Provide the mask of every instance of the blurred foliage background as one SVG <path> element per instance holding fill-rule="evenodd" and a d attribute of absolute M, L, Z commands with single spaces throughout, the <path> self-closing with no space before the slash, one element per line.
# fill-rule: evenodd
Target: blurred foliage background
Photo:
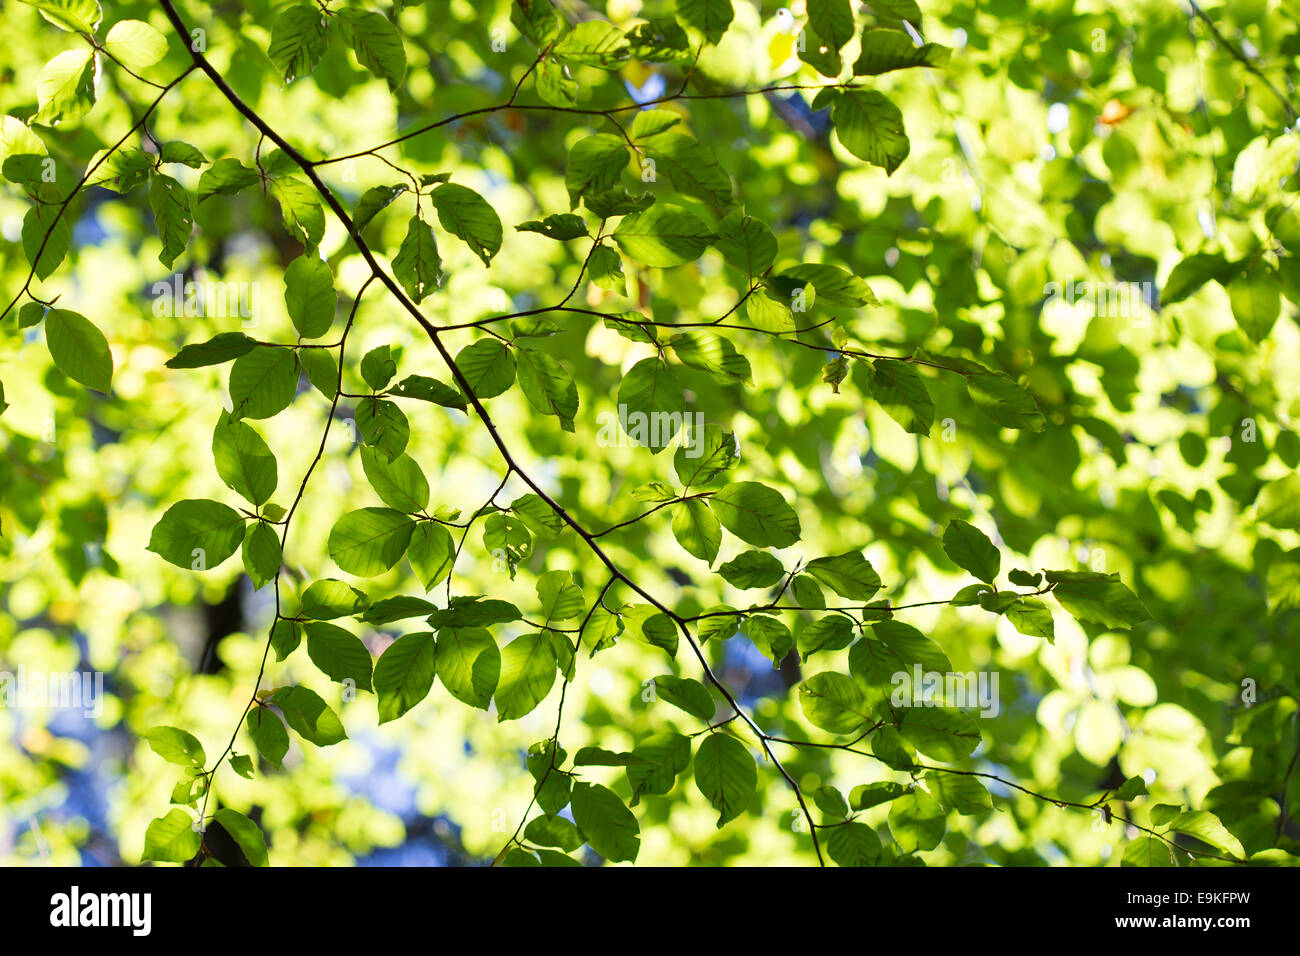
<path fill-rule="evenodd" d="M 737 477 L 778 488 L 800 517 L 801 541 L 776 553 L 785 565 L 862 548 L 893 604 L 939 602 L 898 613 L 942 648 L 955 670 L 996 672 L 1001 707 L 966 766 L 1066 801 L 1089 803 L 1137 775 L 1150 791 L 1122 811 L 1147 827 L 1158 803 L 1212 811 L 1259 862 L 1293 862 L 1300 830 L 1296 711 L 1300 658 L 1300 520 L 1295 509 L 1300 366 L 1296 118 L 1291 104 L 1300 40 L 1295 0 L 1182 3 L 994 0 L 976 5 L 924 0 L 917 34 L 952 49 L 947 65 L 868 77 L 902 112 L 911 149 L 892 175 L 847 151 L 806 88 L 665 103 L 717 156 L 746 212 L 773 228 L 779 265 L 829 262 L 868 282 L 878 305 L 815 304 L 803 347 L 757 331 L 726 334 L 752 368 L 748 385 L 681 367 L 687 408 L 737 436 Z M 183 497 L 238 502 L 213 469 L 211 437 L 226 398 L 227 368 L 166 369 L 179 347 L 234 330 L 281 343 L 296 338 L 283 302 L 284 270 L 303 251 L 262 187 L 194 204 L 195 233 L 171 270 L 163 266 L 147 190 L 87 189 L 72 206 L 72 252 L 32 293 L 89 317 L 110 340 L 115 374 L 107 397 L 67 379 L 15 307 L 0 325 L 4 413 L 0 421 L 0 670 L 103 672 L 102 714 L 0 708 L 0 860 L 7 864 L 138 864 L 150 821 L 164 813 L 178 774 L 140 736 L 155 725 L 183 727 L 219 754 L 253 690 L 275 607 L 273 587 L 256 589 L 237 559 L 197 575 L 146 550 L 155 522 Z M 525 749 L 554 732 L 561 680 L 533 712 L 513 722 L 455 701 L 440 684 L 403 719 L 380 725 L 371 693 L 348 700 L 301 651 L 268 665 L 262 689 L 302 682 L 337 709 L 349 739 L 320 749 L 295 736 L 282 771 L 218 772 L 213 795 L 265 829 L 272 865 L 459 864 L 491 861 L 513 833 L 533 795 Z M 675 323 L 716 320 L 749 288 L 714 249 L 671 271 L 624 262 L 625 281 L 598 286 L 581 272 L 587 246 L 513 228 L 569 209 L 567 151 L 586 134 L 615 132 L 599 116 L 507 108 L 468 117 L 383 151 L 414 174 L 446 173 L 485 196 L 505 224 L 504 244 L 488 268 L 465 244 L 439 238 L 445 279 L 420 308 L 434 325 L 459 325 L 559 301 L 582 276 L 572 306 Z M 395 94 L 335 43 L 310 74 L 287 85 L 266 53 L 277 8 L 262 0 L 184 5 L 185 22 L 205 29 L 206 56 L 247 104 L 311 158 L 352 154 L 444 117 L 502 103 L 538 56 L 503 0 L 376 3 L 401 29 L 408 66 Z M 492 418 L 524 467 L 588 529 L 606 529 L 647 510 L 632 489 L 673 479 L 671 453 L 597 442 L 628 369 L 655 352 L 584 314 L 561 314 L 540 346 L 570 368 L 580 401 L 572 433 L 535 411 L 517 388 L 491 400 Z M 16 1 L 0 10 L 2 154 L 48 153 L 64 196 L 94 154 L 120 139 L 190 58 L 156 3 L 105 2 L 105 21 L 143 19 L 170 39 L 165 58 L 134 76 L 103 60 L 93 110 L 78 120 L 31 125 L 42 66 L 83 42 Z M 672 95 L 688 68 L 698 93 L 832 82 L 794 54 L 806 7 L 736 0 L 731 28 L 694 63 L 631 60 L 617 70 L 575 69 L 578 103 L 603 108 Z M 1138 829 L 989 781 L 993 808 L 964 813 L 945 801 L 941 841 L 916 853 L 895 842 L 890 862 L 1116 865 Z M 810 864 L 816 861 L 794 794 L 766 759 L 747 813 L 724 826 L 686 771 L 671 792 L 636 804 L 641 864 Z M 954 517 L 974 523 L 999 546 L 1004 568 L 1116 571 L 1152 616 L 1127 631 L 1076 619 L 1052 602 L 1054 641 L 1019 633 L 1005 615 L 945 602 L 973 580 L 944 554 L 940 535 Z M 590 658 L 584 648 L 566 696 L 560 743 L 622 752 L 665 728 L 692 735 L 704 725 L 644 690 L 662 672 L 700 677 L 693 660 L 626 638 Z M 908 432 L 872 397 L 868 364 L 856 361 L 837 389 L 823 381 L 835 328 L 872 353 L 964 356 L 1010 376 L 1030 390 L 1046 424 L 1041 431 L 1002 428 L 975 409 L 958 375 L 920 367 L 935 407 L 929 435 Z M 328 534 L 340 514 L 379 503 L 366 480 L 346 398 L 288 537 L 286 596 L 321 577 L 344 577 L 375 600 L 424 591 L 406 563 L 361 581 L 341 573 L 328 558 Z M 431 505 L 473 513 L 501 482 L 505 466 L 473 413 L 414 402 L 408 453 L 430 478 Z M 680 547 L 664 511 L 599 539 L 627 574 L 680 614 L 767 600 L 735 589 Z M 811 740 L 794 688 L 809 671 L 844 667 L 845 649 L 775 667 L 744 635 L 705 644 L 712 667 L 769 734 Z M 457 562 L 453 589 L 535 607 L 538 573 L 569 570 L 591 602 L 608 575 L 572 531 L 537 541 L 515 575 L 491 554 L 478 525 Z M 151 113 L 148 134 L 249 165 L 272 150 L 202 73 L 192 72 Z M 365 391 L 355 361 L 372 348 L 391 345 L 400 375 L 446 371 L 420 328 L 376 286 L 361 300 L 343 373 L 345 392 Z M 289 409 L 257 425 L 280 463 L 277 502 L 287 507 L 313 457 L 330 401 L 304 382 Z M 840 749 L 776 748 L 805 794 L 915 778 Z M 254 318 L 157 315 L 157 282 L 240 282 L 255 298 Z M 31 201 L 18 183 L 0 187 L 5 301 L 29 276 L 21 231 Z M 668 0 L 560 1 L 565 23 L 605 18 L 622 29 L 674 12 Z M 405 178 L 369 154 L 317 169 L 351 210 L 365 190 Z M 369 274 L 342 225 L 329 214 L 320 244 L 346 306 Z M 1146 289 L 1142 302 L 1119 313 L 1086 297 L 1049 294 L 1079 282 Z M 393 257 L 412 211 L 406 195 L 368 226 L 371 247 Z M 374 656 L 404 631 L 401 621 L 360 630 Z M 623 767 L 592 766 L 582 776 L 628 794 Z M 855 4 L 857 32 L 889 17 L 891 4 Z M 858 816 L 890 845 L 888 802 Z M 453 353 L 484 335 L 469 327 L 446 335 Z M 192 194 L 201 171 L 167 167 Z M 514 476 L 497 500 L 509 504 L 528 490 Z M 796 635 L 819 613 L 784 613 Z M 518 622 L 493 628 L 499 642 L 528 629 Z M 528 78 L 518 102 L 541 104 Z M 745 549 L 726 538 L 719 563 Z"/>

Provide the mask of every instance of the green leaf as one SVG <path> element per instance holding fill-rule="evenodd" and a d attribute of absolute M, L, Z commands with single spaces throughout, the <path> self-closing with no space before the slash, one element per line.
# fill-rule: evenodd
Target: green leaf
<path fill-rule="evenodd" d="M 490 265 L 492 257 L 501 249 L 503 232 L 501 221 L 492 206 L 479 194 L 473 190 L 457 184 L 448 183 L 437 187 L 429 196 L 438 212 L 439 220 L 443 228 L 462 239 L 483 262 L 485 266 Z"/>
<path fill-rule="evenodd" d="M 895 800 L 907 793 L 907 788 L 902 784 L 890 782 L 868 785 L 856 787 L 850 793 L 850 803 L 853 809 L 860 811 Z"/>
<path fill-rule="evenodd" d="M 208 499 L 187 499 L 172 505 L 153 528 L 148 549 L 178 567 L 198 571 L 213 569 L 233 554 L 239 547 L 244 537 L 244 517 L 228 506 Z"/>
<path fill-rule="evenodd" d="M 600 20 L 586 20 L 579 23 L 559 39 L 552 49 L 554 55 L 574 64 L 608 70 L 617 70 L 628 60 L 630 53 L 628 39 L 613 24 Z"/>
<path fill-rule="evenodd" d="M 545 634 L 527 634 L 512 641 L 501 651 L 501 676 L 496 688 L 497 721 L 516 720 L 532 711 L 550 691 L 555 681 L 556 662 L 555 651 Z"/>
<path fill-rule="evenodd" d="M 187 345 L 165 363 L 167 368 L 202 368 L 206 365 L 219 365 L 246 354 L 256 348 L 257 341 L 240 332 L 223 332 L 197 345 Z"/>
<path fill-rule="evenodd" d="M 372 487 L 382 500 L 393 509 L 409 514 L 423 512 L 429 502 L 429 485 L 419 465 L 407 455 L 403 454 L 390 461 L 383 454 L 368 446 L 362 446 L 359 450 L 364 472 Z"/>
<path fill-rule="evenodd" d="M 379 723 L 383 723 L 399 718 L 424 699 L 431 689 L 436 669 L 436 640 L 433 632 L 419 632 L 401 636 L 384 651 L 374 666 L 373 677 L 374 687 L 378 697 Z"/>
<path fill-rule="evenodd" d="M 1173 854 L 1174 848 L 1161 839 L 1151 836 L 1142 836 L 1127 842 L 1121 861 L 1121 866 L 1160 867 L 1173 867 L 1177 865 Z"/>
<path fill-rule="evenodd" d="M 310 621 L 303 626 L 307 636 L 307 648 L 309 657 L 320 670 L 334 681 L 344 683 L 351 681 L 356 687 L 367 691 L 371 690 L 372 661 L 368 650 L 360 639 L 342 627 L 323 621 Z"/>
<path fill-rule="evenodd" d="M 618 389 L 619 423 L 628 436 L 638 444 L 648 447 L 656 453 L 669 445 L 684 423 L 686 414 L 684 393 L 681 384 L 665 363 L 656 358 L 647 358 L 636 363 L 623 377 Z"/>
<path fill-rule="evenodd" d="M 1051 611 L 1044 602 L 1036 598 L 1028 597 L 1018 599 L 1006 609 L 1006 615 L 1018 632 L 1030 636 L 1046 638 L 1050 643 L 1054 643 L 1054 623 Z"/>
<path fill-rule="evenodd" d="M 680 207 L 656 204 L 645 211 L 627 216 L 619 224 L 612 236 L 626 254 L 648 266 L 665 268 L 681 265 L 698 258 L 715 238 L 706 225 L 692 213 Z"/>
<path fill-rule="evenodd" d="M 394 509 L 369 507 L 352 511 L 342 516 L 330 530 L 328 548 L 331 557 L 341 569 L 351 574 L 364 577 L 376 576 L 392 568 L 406 553 L 415 523 L 408 515 Z"/>
<path fill-rule="evenodd" d="M 391 347 L 387 345 L 381 345 L 368 351 L 362 359 L 360 365 L 360 370 L 363 378 L 370 387 L 377 391 L 384 389 L 396 373 L 396 362 L 391 354 Z"/>
<path fill-rule="evenodd" d="M 822 810 L 826 817 L 837 821 L 846 819 L 849 815 L 849 807 L 839 790 L 831 786 L 822 786 L 814 792 L 813 799 L 818 808 Z"/>
<path fill-rule="evenodd" d="M 826 671 L 813 675 L 800 683 L 798 690 L 801 707 L 808 720 L 817 727 L 835 734 L 851 734 L 865 729 L 871 715 L 870 708 L 862 691 L 851 677 L 839 673 Z"/>
<path fill-rule="evenodd" d="M 1280 530 L 1300 530 L 1300 475 L 1294 472 L 1279 479 L 1269 482 L 1263 486 L 1256 499 L 1256 520 Z"/>
<path fill-rule="evenodd" d="M 376 215 L 409 189 L 407 184 L 402 183 L 389 186 L 378 186 L 367 189 L 358 202 L 353 215 L 354 227 L 358 234 L 373 220 Z"/>
<path fill-rule="evenodd" d="M 102 10 L 97 0 L 20 0 L 25 3 L 36 8 L 44 19 L 66 31 L 87 34 L 94 34 L 102 18 Z"/>
<path fill-rule="evenodd" d="M 229 421 L 223 416 L 214 431 L 212 449 L 217 471 L 223 482 L 231 489 L 256 506 L 268 501 L 275 492 L 278 482 L 278 471 L 276 459 L 266 443 L 252 427 L 241 421 Z"/>
<path fill-rule="evenodd" d="M 784 567 L 779 560 L 767 552 L 749 549 L 719 567 L 718 573 L 729 583 L 738 588 L 743 589 L 770 587 L 782 579 L 785 573 Z"/>
<path fill-rule="evenodd" d="M 1134 776 L 1125 780 L 1123 784 L 1114 792 L 1114 799 L 1128 802 L 1148 793 L 1146 781 L 1142 776 Z"/>
<path fill-rule="evenodd" d="M 353 7 L 343 7 L 336 13 L 344 28 L 358 62 L 378 78 L 385 80 L 390 90 L 396 92 L 400 86 L 406 69 L 406 56 L 401 37 L 394 25 L 382 14 Z"/>
<path fill-rule="evenodd" d="M 655 201 L 653 196 L 648 193 L 630 194 L 622 186 L 605 192 L 584 194 L 584 203 L 589 211 L 602 219 L 617 216 L 622 216 L 640 212 L 650 207 Z"/>
<path fill-rule="evenodd" d="M 863 686 L 879 693 L 894 687 L 896 674 L 911 675 L 916 665 L 924 672 L 948 673 L 953 666 L 939 646 L 914 627 L 897 620 L 885 620 L 872 625 L 871 635 L 853 645 L 849 655 L 850 672 Z M 919 695 L 921 688 L 913 688 L 913 695 Z"/>
<path fill-rule="evenodd" d="M 659 503 L 667 503 L 677 501 L 678 495 L 673 488 L 663 482 L 653 481 L 635 488 L 631 492 L 633 498 L 640 501 Z"/>
<path fill-rule="evenodd" d="M 554 623 L 575 620 L 582 616 L 585 606 L 585 601 L 581 588 L 573 582 L 572 572 L 554 570 L 543 573 L 537 580 L 536 589 L 545 624 L 549 626 Z"/>
<path fill-rule="evenodd" d="M 543 352 L 520 346 L 516 350 L 518 358 L 516 372 L 520 388 L 534 409 L 541 413 L 558 417 L 563 430 L 570 432 L 575 431 L 574 420 L 579 404 L 577 388 L 572 376 L 560 362 Z"/>
<path fill-rule="evenodd" d="M 176 139 L 162 144 L 159 151 L 159 160 L 164 163 L 179 163 L 197 170 L 207 163 L 207 159 L 199 149 L 191 144 Z"/>
<path fill-rule="evenodd" d="M 993 583 L 1000 570 L 1000 555 L 996 547 L 984 533 L 963 520 L 952 519 L 945 530 L 943 537 L 943 549 L 950 559 L 960 567 L 987 583 Z"/>
<path fill-rule="evenodd" d="M 105 151 L 98 152 L 88 165 L 86 186 L 96 185 L 124 194 L 145 183 L 152 171 L 157 157 L 139 149 L 123 147 L 110 154 Z M 12 157 L 5 161 L 6 168 L 11 161 L 22 157 Z M 42 159 L 42 170 L 46 167 Z"/>
<path fill-rule="evenodd" d="M 888 818 L 889 826 L 895 840 L 906 853 L 934 849 L 942 839 L 946 829 L 946 814 L 943 808 L 933 797 L 921 790 L 916 789 L 892 802 Z"/>
<path fill-rule="evenodd" d="M 194 223 L 188 193 L 178 181 L 162 173 L 153 173 L 150 184 L 150 204 L 154 214 L 155 224 L 162 246 L 158 256 L 159 261 L 169 268 L 186 248 L 189 242 Z"/>
<path fill-rule="evenodd" d="M 877 360 L 869 366 L 872 397 L 884 408 L 886 412 L 908 432 L 928 436 L 933 422 L 934 405 L 924 380 L 911 364 L 898 361 Z"/>
<path fill-rule="evenodd" d="M 1020 569 L 1012 569 L 1008 574 L 1008 578 L 1012 584 L 1024 587 L 1038 587 L 1043 577 L 1041 573 L 1036 573 L 1032 574 Z"/>
<path fill-rule="evenodd" d="M 708 333 L 685 332 L 674 335 L 668 343 L 676 355 L 684 364 L 709 372 L 724 383 L 750 383 L 752 374 L 750 363 L 726 338 Z M 704 441 L 705 435 L 691 434 L 692 441 Z"/>
<path fill-rule="evenodd" d="M 286 409 L 296 394 L 299 377 L 299 369 L 294 349 L 259 345 L 237 358 L 230 370 L 229 390 L 233 408 L 231 418 L 267 419 Z"/>
<path fill-rule="evenodd" d="M 31 208 L 24 216 L 21 236 L 24 252 L 37 278 L 43 280 L 55 272 L 67 254 L 71 241 L 71 226 L 68 215 L 60 216 L 56 205 L 39 205 Z"/>
<path fill-rule="evenodd" d="M 426 376 L 416 374 L 408 376 L 391 389 L 391 395 L 424 401 L 439 405 L 463 410 L 467 404 L 465 397 L 456 389 L 440 381 Z"/>
<path fill-rule="evenodd" d="M 737 208 L 723 218 L 718 227 L 717 249 L 726 262 L 742 273 L 752 278 L 759 276 L 768 270 L 775 260 L 778 249 L 776 240 L 770 228 L 763 222 L 746 214 Z"/>
<path fill-rule="evenodd" d="M 1242 845 L 1237 838 L 1230 833 L 1215 814 L 1203 810 L 1182 812 L 1167 824 L 1170 830 L 1189 835 L 1214 848 L 1238 859 L 1244 859 L 1246 854 Z"/>
<path fill-rule="evenodd" d="M 830 614 L 807 626 L 799 633 L 797 645 L 802 658 L 807 661 L 814 652 L 840 650 L 850 645 L 854 637 L 853 621 L 840 614 Z"/>
<path fill-rule="evenodd" d="M 639 826 L 634 815 L 612 791 L 602 785 L 579 782 L 573 785 L 571 803 L 574 821 L 591 848 L 610 862 L 634 862 L 640 847 Z"/>
<path fill-rule="evenodd" d="M 926 782 L 942 805 L 956 811 L 962 815 L 975 815 L 992 810 L 992 801 L 987 789 L 977 777 L 965 774 L 943 773 L 931 773 L 926 775 Z"/>
<path fill-rule="evenodd" d="M 871 9 L 876 19 L 880 21 L 897 21 L 901 26 L 901 21 L 907 21 L 919 28 L 922 24 L 922 15 L 920 7 L 916 0 L 872 0 Z"/>
<path fill-rule="evenodd" d="M 202 745 L 194 736 L 183 730 L 168 726 L 159 726 L 151 729 L 142 734 L 152 750 L 170 763 L 203 769 L 206 765 L 206 757 Z"/>
<path fill-rule="evenodd" d="M 672 20 L 652 18 L 646 22 L 639 23 L 628 33 L 632 55 L 635 59 L 650 62 L 670 62 L 689 59 L 691 55 L 688 38 L 680 26 Z"/>
<path fill-rule="evenodd" d="M 113 58 L 133 70 L 142 70 L 153 65 L 167 55 L 167 38 L 142 20 L 120 20 L 110 27 L 104 41 L 104 48 Z"/>
<path fill-rule="evenodd" d="M 329 746 L 347 738 L 343 727 L 334 711 L 313 691 L 300 685 L 281 687 L 269 697 L 269 702 L 279 707 L 289 725 L 303 738 L 319 746 Z"/>
<path fill-rule="evenodd" d="M 202 173 L 199 180 L 197 194 L 199 204 L 215 195 L 233 195 L 259 182 L 261 177 L 257 171 L 246 167 L 236 159 L 224 158 L 218 160 Z"/>
<path fill-rule="evenodd" d="M 436 628 L 455 627 L 475 627 L 520 620 L 522 616 L 517 606 L 505 601 L 492 599 L 485 600 L 478 596 L 470 597 L 452 597 L 449 608 L 430 614 L 429 623 Z"/>
<path fill-rule="evenodd" d="M 833 42 L 823 37 L 811 23 L 799 36 L 796 45 L 796 49 L 799 59 L 816 69 L 821 75 L 831 79 L 838 78 L 843 69 L 843 61 Z"/>
<path fill-rule="evenodd" d="M 1039 432 L 1045 427 L 1043 413 L 1038 410 L 1038 405 L 1028 391 L 1005 376 L 977 374 L 966 376 L 966 391 L 980 411 L 1003 428 L 1021 428 Z"/>
<path fill-rule="evenodd" d="M 566 851 L 576 850 L 585 842 L 574 824 L 564 817 L 545 814 L 530 821 L 524 831 L 524 838 L 531 843 L 542 846 L 554 846 Z"/>
<path fill-rule="evenodd" d="M 650 605 L 634 605 L 623 609 L 631 635 L 666 651 L 671 658 L 676 656 L 679 642 L 677 629 L 672 619 L 666 614 L 656 612 Z"/>
<path fill-rule="evenodd" d="M 686 499 L 674 506 L 671 529 L 675 538 L 688 553 L 710 564 L 716 559 L 721 540 L 721 527 L 705 499 Z"/>
<path fill-rule="evenodd" d="M 255 589 L 259 589 L 271 581 L 280 570 L 282 562 L 281 544 L 274 531 L 270 526 L 262 522 L 253 522 L 247 527 L 242 546 L 242 559 L 245 570 L 254 584 Z"/>
<path fill-rule="evenodd" d="M 199 853 L 201 837 L 190 815 L 179 809 L 172 809 L 164 817 L 152 820 L 146 831 L 142 859 L 163 862 L 187 862 Z"/>
<path fill-rule="evenodd" d="M 714 424 L 707 424 L 701 437 L 693 433 L 691 441 L 679 447 L 674 456 L 674 471 L 686 489 L 693 487 L 706 487 L 719 479 L 733 466 L 737 458 L 735 437 Z"/>
<path fill-rule="evenodd" d="M 721 524 L 728 530 L 746 542 L 755 546 L 785 548 L 798 541 L 801 531 L 798 516 L 777 491 L 759 483 L 746 481 L 729 484 L 712 496 L 710 503 Z"/>
<path fill-rule="evenodd" d="M 398 596 L 377 601 L 367 606 L 359 619 L 369 624 L 383 625 L 414 617 L 424 617 L 438 609 L 429 601 L 411 596 Z"/>
<path fill-rule="evenodd" d="M 949 48 L 931 42 L 917 47 L 905 33 L 891 29 L 878 28 L 866 30 L 862 37 L 860 56 L 853 66 L 854 76 L 878 75 L 895 70 L 917 67 L 930 67 L 941 68 L 947 65 L 951 54 Z"/>
<path fill-rule="evenodd" d="M 486 710 L 497 687 L 502 665 L 501 654 L 489 631 L 481 627 L 444 627 L 439 630 L 435 656 L 436 671 L 442 683 L 453 696 L 470 706 Z"/>
<path fill-rule="evenodd" d="M 581 139 L 569 150 L 565 177 L 565 181 L 572 208 L 576 208 L 581 197 L 606 192 L 616 186 L 629 160 L 628 149 L 624 140 L 611 134 L 594 134 Z"/>
<path fill-rule="evenodd" d="M 1179 816 L 1183 811 L 1181 805 L 1161 803 L 1152 807 L 1150 812 L 1152 823 L 1157 826 L 1164 826 Z"/>
<path fill-rule="evenodd" d="M 646 141 L 645 154 L 656 164 L 656 168 L 665 170 L 678 193 L 701 199 L 718 207 L 731 205 L 733 190 L 731 178 L 722 167 L 713 151 L 692 137 L 673 132 L 657 134 Z"/>
<path fill-rule="evenodd" d="M 71 379 L 105 394 L 110 394 L 114 364 L 107 340 L 101 331 L 79 313 L 62 309 L 50 309 L 45 318 L 45 330 L 47 346 L 56 367 Z"/>
<path fill-rule="evenodd" d="M 935 759 L 945 761 L 957 761 L 968 757 L 979 744 L 981 737 L 977 723 L 967 714 L 950 708 L 929 706 L 923 707 L 914 706 L 897 712 L 897 728 L 902 737 L 922 753 Z"/>
<path fill-rule="evenodd" d="M 844 867 L 865 867 L 875 865 L 881 854 L 881 842 L 875 831 L 864 823 L 850 822 L 845 824 L 832 827 L 827 837 L 827 852 L 838 865 Z"/>
<path fill-rule="evenodd" d="M 580 215 L 569 214 L 557 214 L 548 216 L 543 220 L 531 220 L 515 225 L 518 232 L 534 232 L 558 241 L 565 241 L 589 235 L 588 227 Z M 609 252 L 604 246 L 599 248 Z"/>
<path fill-rule="evenodd" d="M 288 177 L 271 180 L 271 191 L 280 205 L 283 224 L 290 234 L 307 249 L 314 249 L 324 236 L 325 222 L 323 210 L 315 190 L 307 181 L 299 177 Z"/>
<path fill-rule="evenodd" d="M 734 19 L 734 9 L 731 0 L 678 0 L 676 12 L 679 20 L 684 24 L 701 32 L 711 44 L 718 44 Z"/>
<path fill-rule="evenodd" d="M 1281 311 L 1281 297 L 1279 284 L 1273 276 L 1260 272 L 1246 277 L 1231 284 L 1228 289 L 1231 308 L 1238 325 L 1255 344 L 1261 343 L 1270 333 Z"/>
<path fill-rule="evenodd" d="M 75 49 L 58 54 L 45 65 L 39 74 L 36 92 L 39 109 L 31 121 L 38 124 L 53 126 L 75 122 L 91 110 L 95 102 L 96 59 L 90 50 Z"/>
<path fill-rule="evenodd" d="M 757 768 L 753 757 L 745 746 L 733 737 L 723 733 L 712 733 L 700 744 L 695 757 L 695 781 L 699 790 L 720 814 L 717 823 L 719 829 L 744 812 L 755 791 L 757 783 Z"/>
<path fill-rule="evenodd" d="M 716 706 L 708 689 L 701 683 L 693 679 L 676 677 L 671 675 L 662 675 L 653 679 L 656 692 L 659 697 L 670 704 L 706 722 L 712 721 L 716 711 Z"/>
<path fill-rule="evenodd" d="M 301 595 L 301 616 L 314 620 L 330 620 L 359 613 L 365 609 L 368 603 L 365 593 L 338 579 L 327 578 L 313 582 Z"/>
<path fill-rule="evenodd" d="M 832 107 L 832 120 L 841 143 L 853 155 L 892 174 L 909 155 L 910 144 L 904 129 L 902 114 L 888 98 L 875 91 L 850 90 L 837 96 Z"/>
<path fill-rule="evenodd" d="M 499 341 L 493 338 L 483 338 L 462 349 L 457 355 L 455 360 L 475 396 L 481 399 L 494 397 L 507 391 L 514 382 L 516 374 L 516 360 L 512 353 Z"/>
<path fill-rule="evenodd" d="M 254 707 L 249 711 L 245 721 L 246 728 L 258 751 L 266 760 L 278 768 L 282 767 L 283 760 L 288 751 L 289 739 L 284 724 L 278 716 L 268 708 L 260 705 Z"/>
<path fill-rule="evenodd" d="M 1110 628 L 1126 628 L 1150 619 L 1149 612 L 1139 599 L 1120 580 L 1118 574 L 1103 574 L 1095 572 L 1046 571 L 1047 582 L 1055 586 L 1051 593 L 1067 611 L 1077 618 L 1096 622 Z"/>
<path fill-rule="evenodd" d="M 413 531 L 407 555 L 413 570 L 424 587 L 426 592 L 446 578 L 451 572 L 455 556 L 455 545 L 449 532 L 436 522 L 425 521 L 419 523 Z"/>
<path fill-rule="evenodd" d="M 654 734 L 641 740 L 634 749 L 634 756 L 644 759 L 645 763 L 630 764 L 624 770 L 633 793 L 631 805 L 635 806 L 643 795 L 661 795 L 669 793 L 674 785 L 678 774 L 685 770 L 691 759 L 691 740 L 677 732 L 669 731 Z"/>
<path fill-rule="evenodd" d="M 407 232 L 392 263 L 393 273 L 407 293 L 417 304 L 438 288 L 442 276 L 441 262 L 432 228 L 417 215 L 410 219 Z"/>
<path fill-rule="evenodd" d="M 807 0 L 806 9 L 810 23 L 819 35 L 832 42 L 836 50 L 841 49 L 854 35 L 854 18 L 849 0 Z"/>
<path fill-rule="evenodd" d="M 816 303 L 823 305 L 855 308 L 878 303 L 875 295 L 864 280 L 837 266 L 818 263 L 805 263 L 785 270 L 777 277 L 787 283 L 793 282 L 799 286 L 813 285 L 816 293 Z"/>
<path fill-rule="evenodd" d="M 314 4 L 304 2 L 287 7 L 276 18 L 272 26 L 270 44 L 267 51 L 268 57 L 284 77 L 285 83 L 290 83 L 298 77 L 310 73 L 324 56 L 326 44 L 326 20 L 320 8 Z"/>
<path fill-rule="evenodd" d="M 879 591 L 882 581 L 860 551 L 850 551 L 839 555 L 817 558 L 808 562 L 805 568 L 806 573 L 842 597 L 852 600 L 868 601 Z"/>
<path fill-rule="evenodd" d="M 1244 271 L 1243 262 L 1229 262 L 1222 254 L 1197 253 L 1185 257 L 1171 271 L 1161 291 L 1160 300 L 1162 306 L 1174 304 L 1185 300 L 1211 280 L 1226 286 Z"/>
<path fill-rule="evenodd" d="M 282 618 L 276 620 L 272 627 L 270 638 L 271 646 L 275 650 L 277 661 L 282 661 L 298 647 L 301 642 L 302 634 L 302 628 L 300 622 Z"/>
<path fill-rule="evenodd" d="M 18 154 L 8 156 L 0 166 L 5 179 L 22 186 L 33 196 L 40 197 L 45 190 L 46 181 L 57 175 L 57 169 L 53 160 L 42 154 Z M 128 155 L 124 150 L 123 155 Z"/>
<path fill-rule="evenodd" d="M 407 446 L 410 435 L 410 426 L 407 418 L 395 404 L 389 401 L 367 398 L 358 403 L 354 418 L 359 434 L 365 443 L 380 452 L 391 462 L 401 455 Z"/>
<path fill-rule="evenodd" d="M 333 275 L 327 263 L 313 255 L 304 255 L 291 262 L 285 272 L 285 302 L 291 320 L 301 336 L 305 338 L 316 338 L 326 334 L 333 322 L 338 297 L 333 284 Z"/>
<path fill-rule="evenodd" d="M 800 607 L 812 610 L 820 610 L 826 607 L 825 597 L 819 584 L 811 576 L 799 574 L 795 576 L 792 582 L 792 589 L 796 602 Z"/>
<path fill-rule="evenodd" d="M 561 19 L 549 0 L 517 0 L 511 7 L 511 22 L 518 28 L 520 32 L 540 48 L 545 48 L 558 38 L 561 28 Z"/>
<path fill-rule="evenodd" d="M 755 614 L 739 625 L 746 635 L 771 663 L 773 667 L 780 667 L 781 663 L 794 648 L 794 636 L 788 627 L 778 619 L 764 614 Z M 719 633 L 718 637 L 725 636 Z"/>
<path fill-rule="evenodd" d="M 264 867 L 269 865 L 268 853 L 264 835 L 259 827 L 245 815 L 227 807 L 222 807 L 214 812 L 214 820 L 223 827 L 239 847 L 248 861 L 255 867 Z"/>

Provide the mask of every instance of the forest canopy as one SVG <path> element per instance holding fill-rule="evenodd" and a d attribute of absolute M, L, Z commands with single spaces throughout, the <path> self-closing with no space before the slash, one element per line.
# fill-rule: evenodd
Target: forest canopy
<path fill-rule="evenodd" d="M 1296 0 L 1206 2 L 739 0 L 219 0 L 23 0 L 0 8 L 0 224 L 4 229 L 0 388 L 0 861 L 74 864 L 953 865 L 1290 866 L 1300 851 L 1300 437 L 1300 306 Z"/>

